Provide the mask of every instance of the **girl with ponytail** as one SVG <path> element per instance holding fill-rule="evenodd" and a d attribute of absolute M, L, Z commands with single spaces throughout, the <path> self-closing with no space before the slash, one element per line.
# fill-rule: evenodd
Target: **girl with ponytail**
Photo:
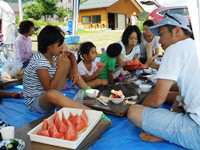
<path fill-rule="evenodd" d="M 98 65 L 98 68 L 95 62 L 97 52 L 96 51 L 96 46 L 91 42 L 85 42 L 81 44 L 78 54 L 78 70 L 80 74 L 84 80 L 90 87 L 95 88 L 102 85 L 104 86 L 108 84 L 108 81 L 104 79 L 98 79 L 98 75 L 102 72 L 104 65 L 102 64 Z"/>

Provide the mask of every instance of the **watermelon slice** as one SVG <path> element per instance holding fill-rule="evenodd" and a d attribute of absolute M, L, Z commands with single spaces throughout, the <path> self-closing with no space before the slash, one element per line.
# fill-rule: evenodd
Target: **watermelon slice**
<path fill-rule="evenodd" d="M 76 130 L 78 133 L 79 134 L 83 132 L 87 127 L 85 120 L 80 117 L 82 116 L 77 116 L 77 120 L 76 118 L 75 123 Z"/>
<path fill-rule="evenodd" d="M 49 124 L 47 119 L 44 119 L 42 127 L 42 130 L 48 130 L 48 124 Z"/>
<path fill-rule="evenodd" d="M 48 132 L 49 130 L 49 136 L 51 137 L 55 137 L 58 133 L 58 131 L 56 127 L 53 123 L 54 122 L 50 122 L 49 125 Z"/>
<path fill-rule="evenodd" d="M 62 123 L 63 121 L 64 125 L 67 125 L 67 120 L 64 115 L 64 112 L 62 112 Z"/>
<path fill-rule="evenodd" d="M 72 123 L 68 120 L 67 119 L 67 123 L 69 127 L 68 126 L 67 134 L 65 134 L 64 139 L 66 140 L 75 141 L 77 138 L 77 134 L 76 129 Z"/>
<path fill-rule="evenodd" d="M 49 131 L 47 130 L 40 130 L 35 133 L 38 135 L 45 136 L 49 136 Z"/>
<path fill-rule="evenodd" d="M 70 118 L 69 120 L 75 127 L 78 117 L 79 117 L 77 113 L 76 115 Z"/>
<path fill-rule="evenodd" d="M 68 119 L 69 120 L 73 118 L 75 116 L 70 112 Z"/>
<path fill-rule="evenodd" d="M 55 121 L 57 117 L 58 116 L 59 116 L 57 111 L 55 111 L 52 118 L 54 124 L 55 122 Z"/>
<path fill-rule="evenodd" d="M 56 138 L 64 138 L 64 134 L 62 133 L 58 133 L 53 137 Z"/>
<path fill-rule="evenodd" d="M 60 130 L 59 128 L 59 133 L 61 133 L 66 134 L 67 132 L 68 127 L 62 122 L 61 121 Z"/>
<path fill-rule="evenodd" d="M 96 66 L 99 67 L 103 65 L 103 63 L 101 62 L 96 62 Z"/>
<path fill-rule="evenodd" d="M 56 118 L 54 123 L 58 131 L 60 130 L 61 121 L 59 116 L 56 117 L 58 118 Z"/>
<path fill-rule="evenodd" d="M 88 127 L 88 117 L 84 108 L 81 115 L 80 114 L 81 119 L 83 119 Z"/>

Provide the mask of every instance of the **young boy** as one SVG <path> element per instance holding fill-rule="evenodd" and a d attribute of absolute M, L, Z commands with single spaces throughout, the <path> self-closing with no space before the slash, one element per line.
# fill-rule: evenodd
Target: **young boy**
<path fill-rule="evenodd" d="M 103 52 L 100 60 L 104 65 L 105 63 L 105 66 L 101 73 L 100 73 L 98 77 L 101 79 L 106 79 L 112 84 L 114 84 L 113 75 L 114 70 L 115 72 L 116 62 L 116 58 L 120 55 L 122 50 L 122 46 L 118 43 L 112 43 L 114 44 L 110 44 L 107 49 L 106 52 Z"/>

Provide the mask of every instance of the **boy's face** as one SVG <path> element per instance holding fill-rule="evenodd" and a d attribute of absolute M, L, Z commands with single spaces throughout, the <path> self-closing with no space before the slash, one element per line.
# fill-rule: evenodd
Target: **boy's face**
<path fill-rule="evenodd" d="M 129 37 L 128 40 L 128 44 L 133 46 L 137 45 L 138 41 L 137 33 L 136 32 L 132 32 Z"/>
<path fill-rule="evenodd" d="M 143 28 L 143 33 L 145 37 L 148 37 L 153 35 L 153 34 L 147 25 L 144 25 Z"/>

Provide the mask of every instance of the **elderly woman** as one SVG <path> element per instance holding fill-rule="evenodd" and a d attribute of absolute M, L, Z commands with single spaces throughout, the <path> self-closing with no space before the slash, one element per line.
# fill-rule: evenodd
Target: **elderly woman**
<path fill-rule="evenodd" d="M 22 21 L 19 26 L 19 31 L 20 35 L 15 39 L 14 44 L 13 50 L 14 52 L 14 56 L 15 60 L 18 60 L 23 63 L 23 68 L 25 68 L 28 64 L 31 58 L 33 53 L 32 52 L 32 42 L 30 38 L 28 37 L 32 36 L 34 29 L 34 23 L 32 21 L 26 20 L 24 21 Z"/>

